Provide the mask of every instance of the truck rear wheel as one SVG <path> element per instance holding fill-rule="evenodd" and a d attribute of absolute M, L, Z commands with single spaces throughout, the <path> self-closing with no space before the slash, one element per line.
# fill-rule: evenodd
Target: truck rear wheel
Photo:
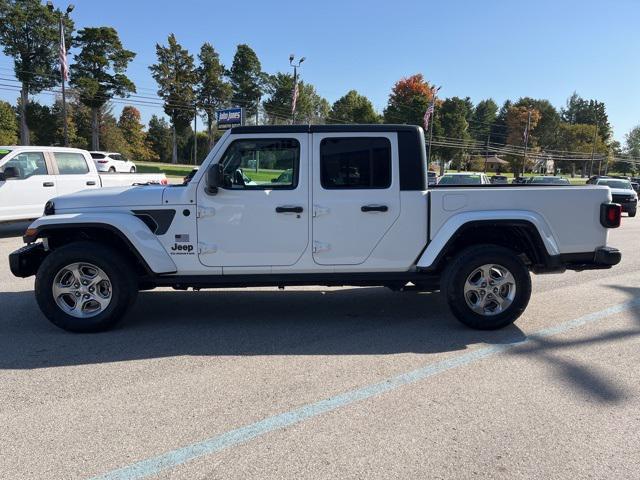
<path fill-rule="evenodd" d="M 116 250 L 105 245 L 89 242 L 75 242 L 55 250 L 46 257 L 37 272 L 35 286 L 36 299 L 42 312 L 55 325 L 65 330 L 80 333 L 105 331 L 115 326 L 135 300 L 138 291 L 137 276 L 124 259 Z"/>
<path fill-rule="evenodd" d="M 499 329 L 513 323 L 523 312 L 528 304 L 531 293 L 531 281 L 528 269 L 516 252 L 496 245 L 480 245 L 465 249 L 452 260 L 444 275 L 443 282 L 443 291 L 452 312 L 460 322 L 474 329 L 487 330 Z"/>

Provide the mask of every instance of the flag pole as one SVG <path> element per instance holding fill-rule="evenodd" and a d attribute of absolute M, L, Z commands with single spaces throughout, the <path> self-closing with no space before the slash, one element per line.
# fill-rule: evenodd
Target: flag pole
<path fill-rule="evenodd" d="M 69 144 L 68 139 L 68 126 L 66 106 L 66 92 L 65 83 L 67 74 L 66 69 L 66 47 L 64 39 L 64 28 L 62 12 L 60 12 L 59 19 L 60 47 L 60 68 L 62 84 L 61 92 L 62 94 L 62 104 L 63 126 L 64 146 L 68 147 Z"/>

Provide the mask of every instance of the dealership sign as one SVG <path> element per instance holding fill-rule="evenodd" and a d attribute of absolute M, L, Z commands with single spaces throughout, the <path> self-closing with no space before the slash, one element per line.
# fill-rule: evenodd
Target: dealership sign
<path fill-rule="evenodd" d="M 244 108 L 230 108 L 216 111 L 216 119 L 218 128 L 230 128 L 234 126 L 244 125 Z"/>

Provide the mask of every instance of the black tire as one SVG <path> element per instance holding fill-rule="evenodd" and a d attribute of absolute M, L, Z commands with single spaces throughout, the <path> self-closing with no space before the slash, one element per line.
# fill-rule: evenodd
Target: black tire
<path fill-rule="evenodd" d="M 114 248 L 95 242 L 75 242 L 54 250 L 46 257 L 40 266 L 36 275 L 35 288 L 35 293 L 38 304 L 44 315 L 55 325 L 67 331 L 79 333 L 85 333 L 105 331 L 114 327 L 126 313 L 129 308 L 135 301 L 138 291 L 138 283 L 136 274 L 121 255 Z M 102 269 L 109 279 L 111 291 L 111 300 L 107 307 L 96 315 L 89 318 L 77 318 L 67 313 L 57 304 L 52 290 L 57 274 L 65 267 L 78 262 L 86 262 Z"/>
<path fill-rule="evenodd" d="M 136 173 L 136 167 L 131 167 L 130 172 L 131 173 Z"/>
<path fill-rule="evenodd" d="M 116 173 L 116 171 L 115 167 L 111 167 L 108 169 L 108 173 Z"/>
<path fill-rule="evenodd" d="M 523 313 L 529 301 L 531 293 L 531 282 L 529 270 L 517 253 L 509 249 L 495 245 L 479 245 L 463 250 L 453 259 L 444 273 L 442 284 L 442 290 L 453 314 L 462 323 L 472 328 L 482 330 L 495 330 L 511 324 Z M 501 266 L 510 272 L 514 278 L 515 294 L 509 306 L 499 313 L 487 314 L 478 313 L 469 306 L 465 297 L 464 288 L 467 280 L 472 273 L 487 264 L 493 264 Z"/>
<path fill-rule="evenodd" d="M 631 217 L 635 217 L 636 215 L 637 209 L 632 209 L 634 210 L 629 210 L 628 212 L 628 216 Z"/>

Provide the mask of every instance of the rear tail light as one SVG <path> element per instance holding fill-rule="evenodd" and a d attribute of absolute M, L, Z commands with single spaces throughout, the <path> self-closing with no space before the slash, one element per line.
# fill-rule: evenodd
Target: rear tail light
<path fill-rule="evenodd" d="M 98 160 L 97 164 L 98 163 L 101 164 L 105 164 L 109 162 L 106 160 Z"/>
<path fill-rule="evenodd" d="M 602 225 L 606 228 L 615 228 L 619 227 L 621 223 L 622 209 L 621 205 L 616 203 L 605 203 L 601 205 L 600 214 L 600 221 Z"/>
<path fill-rule="evenodd" d="M 166 179 L 161 179 L 160 182 L 161 185 L 166 185 L 168 184 L 168 180 L 165 178 Z"/>

